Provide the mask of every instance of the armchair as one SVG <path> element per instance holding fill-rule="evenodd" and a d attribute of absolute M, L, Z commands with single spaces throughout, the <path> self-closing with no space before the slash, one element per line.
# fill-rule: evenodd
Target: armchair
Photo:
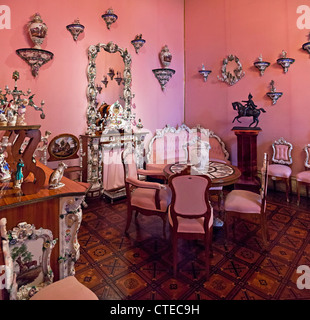
<path fill-rule="evenodd" d="M 159 170 L 151 170 L 137 169 L 135 155 L 132 149 L 128 148 L 123 151 L 121 156 L 124 169 L 125 186 L 127 199 L 127 221 L 125 229 L 125 233 L 127 233 L 132 219 L 133 210 L 146 216 L 155 215 L 159 217 L 163 220 L 163 232 L 165 233 L 167 215 L 167 211 L 171 201 L 171 191 L 168 185 L 164 185 L 156 182 L 151 182 L 139 180 L 139 175 L 150 176 L 160 176 L 164 177 L 163 171 Z"/>
<path fill-rule="evenodd" d="M 288 142 L 282 137 L 278 140 L 272 144 L 273 153 L 272 160 L 272 164 L 269 165 L 268 173 L 272 180 L 274 185 L 274 189 L 276 189 L 276 181 L 281 180 L 285 182 L 286 188 L 286 199 L 289 203 L 289 193 L 291 189 L 291 181 L 290 179 L 292 171 L 290 165 L 293 163 L 291 155 L 291 152 L 293 148 L 292 144 Z"/>
<path fill-rule="evenodd" d="M 265 245 L 269 239 L 268 229 L 267 229 L 266 206 L 266 201 L 268 182 L 268 156 L 266 152 L 264 155 L 263 166 L 261 170 L 262 177 L 261 180 L 261 185 L 260 194 L 253 192 L 245 190 L 234 190 L 229 193 L 226 197 L 224 204 L 225 214 L 226 237 L 228 240 L 229 234 L 229 221 L 228 221 L 230 217 L 242 219 L 251 220 L 254 218 L 258 218 L 262 229 L 262 238 Z M 232 230 L 235 231 L 235 228 Z"/>
<path fill-rule="evenodd" d="M 169 221 L 172 231 L 173 259 L 173 273 L 175 278 L 177 274 L 177 258 L 178 240 L 179 238 L 190 239 L 199 239 L 203 240 L 205 248 L 205 256 L 206 278 L 209 279 L 210 260 L 210 255 L 212 242 L 213 218 L 213 210 L 210 204 L 208 191 L 211 184 L 210 178 L 205 175 L 190 175 L 182 173 L 172 175 L 169 179 L 169 185 L 172 191 L 172 199 L 170 208 L 168 213 Z"/>

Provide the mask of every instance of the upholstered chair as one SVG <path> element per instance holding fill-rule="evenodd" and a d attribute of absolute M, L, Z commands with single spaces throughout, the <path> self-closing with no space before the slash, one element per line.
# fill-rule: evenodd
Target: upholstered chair
<path fill-rule="evenodd" d="M 10 300 L 98 300 L 98 297 L 89 289 L 78 281 L 74 276 L 70 276 L 53 283 L 53 273 L 50 267 L 50 257 L 54 244 L 51 231 L 43 228 L 35 229 L 34 226 L 26 223 L 20 223 L 11 231 L 7 232 L 6 227 L 7 219 L 3 217 L 0 221 L 0 230 L 2 242 L 2 249 L 4 256 L 5 269 L 6 289 L 8 291 Z"/>
<path fill-rule="evenodd" d="M 205 248 L 205 256 L 206 278 L 209 279 L 210 267 L 210 257 L 212 241 L 213 219 L 213 210 L 209 201 L 209 195 L 208 191 L 211 184 L 210 178 L 205 175 L 191 175 L 181 173 L 170 176 L 169 180 L 169 185 L 172 191 L 172 199 L 169 211 L 169 222 L 171 227 L 173 254 L 173 273 L 175 278 L 177 276 L 178 238 L 191 239 L 199 239 L 203 240 Z"/>
<path fill-rule="evenodd" d="M 305 154 L 306 152 L 305 164 L 304 162 L 305 169 L 304 171 L 297 173 L 296 177 L 297 189 L 297 203 L 299 206 L 300 202 L 300 194 L 301 186 L 304 185 L 306 186 L 306 192 L 307 198 L 309 195 L 310 175 L 310 144 L 309 144 L 304 147 Z"/>
<path fill-rule="evenodd" d="M 127 221 L 125 229 L 126 234 L 128 230 L 132 219 L 132 211 L 136 211 L 136 217 L 138 213 L 148 216 L 153 215 L 160 217 L 163 221 L 163 231 L 165 235 L 166 224 L 168 207 L 171 201 L 171 191 L 168 185 L 155 182 L 151 182 L 139 179 L 140 175 L 147 176 L 163 176 L 164 174 L 162 170 L 146 170 L 137 168 L 135 155 L 131 147 L 123 151 L 121 156 L 124 169 L 124 174 L 127 202 Z"/>
<path fill-rule="evenodd" d="M 266 201 L 268 182 L 268 156 L 266 152 L 264 155 L 263 166 L 261 170 L 261 186 L 260 193 L 256 193 L 251 191 L 243 190 L 234 190 L 227 194 L 226 198 L 224 202 L 225 218 L 224 222 L 226 231 L 226 239 L 229 239 L 229 234 L 230 218 L 234 218 L 234 223 L 236 218 L 248 220 L 258 219 L 261 226 L 262 237 L 265 245 L 269 239 L 269 235 L 267 227 L 266 208 Z M 235 227 L 233 223 L 233 231 L 235 231 Z"/>
<path fill-rule="evenodd" d="M 292 171 L 290 166 L 292 165 L 292 158 L 291 153 L 293 148 L 292 144 L 288 142 L 282 137 L 278 140 L 272 144 L 273 153 L 272 158 L 272 162 L 269 166 L 269 170 L 268 175 L 273 180 L 274 188 L 276 190 L 276 181 L 281 180 L 285 182 L 286 190 L 286 199 L 289 203 L 289 194 L 291 190 L 291 175 Z"/>

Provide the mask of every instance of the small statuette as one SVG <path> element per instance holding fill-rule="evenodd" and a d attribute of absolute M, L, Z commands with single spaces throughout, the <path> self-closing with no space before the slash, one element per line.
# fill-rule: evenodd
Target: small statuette
<path fill-rule="evenodd" d="M 9 166 L 5 159 L 4 153 L 0 153 L 0 182 L 3 182 L 10 181 L 11 177 Z"/>
<path fill-rule="evenodd" d="M 54 170 L 49 179 L 49 189 L 56 189 L 64 186 L 65 184 L 61 182 L 65 169 L 68 167 L 64 162 L 60 162 L 58 165 L 58 168 Z"/>
<path fill-rule="evenodd" d="M 22 170 L 24 166 L 24 163 L 22 159 L 19 159 L 17 166 L 16 174 L 15 175 L 14 188 L 16 189 L 20 189 L 23 181 L 23 172 Z"/>

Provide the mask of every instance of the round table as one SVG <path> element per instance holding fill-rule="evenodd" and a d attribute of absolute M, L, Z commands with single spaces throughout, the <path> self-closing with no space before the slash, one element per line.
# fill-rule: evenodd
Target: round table
<path fill-rule="evenodd" d="M 164 168 L 164 172 L 168 179 L 173 174 L 181 172 L 187 168 L 189 174 L 195 174 L 206 175 L 210 178 L 212 183 L 212 187 L 221 187 L 233 184 L 238 180 L 241 175 L 240 171 L 237 167 L 227 163 L 218 162 L 214 161 L 210 161 L 208 166 L 203 170 L 198 170 L 195 166 L 187 164 L 169 164 Z"/>

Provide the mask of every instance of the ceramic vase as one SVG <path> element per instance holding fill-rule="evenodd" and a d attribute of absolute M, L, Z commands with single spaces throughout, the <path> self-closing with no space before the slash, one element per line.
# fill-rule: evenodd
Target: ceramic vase
<path fill-rule="evenodd" d="M 167 45 L 165 45 L 162 49 L 160 53 L 160 60 L 163 68 L 165 68 L 169 67 L 170 64 L 172 59 L 172 54 L 171 54 Z"/>
<path fill-rule="evenodd" d="M 46 37 L 48 28 L 41 18 L 40 14 L 36 13 L 28 24 L 28 31 L 31 39 L 34 44 L 34 48 L 37 49 L 41 49 L 41 45 Z"/>

